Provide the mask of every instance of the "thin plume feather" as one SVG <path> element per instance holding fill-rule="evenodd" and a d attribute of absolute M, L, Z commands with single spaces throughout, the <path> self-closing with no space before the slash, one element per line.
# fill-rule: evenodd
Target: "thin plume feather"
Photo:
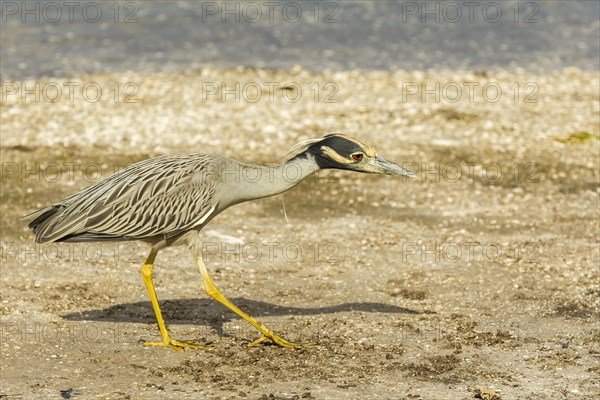
<path fill-rule="evenodd" d="M 324 138 L 314 138 L 316 139 L 311 139 L 300 142 L 293 146 L 283 158 L 283 162 L 287 162 L 308 149 L 311 145 L 322 140 Z"/>

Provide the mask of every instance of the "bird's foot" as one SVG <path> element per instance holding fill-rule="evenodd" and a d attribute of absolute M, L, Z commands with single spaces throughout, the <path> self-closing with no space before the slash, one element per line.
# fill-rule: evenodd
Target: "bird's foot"
<path fill-rule="evenodd" d="M 273 333 L 269 335 L 264 335 L 260 338 L 248 344 L 247 347 L 253 347 L 266 341 L 269 340 L 278 345 L 285 348 L 301 349 L 301 348 L 315 345 L 315 343 L 300 344 L 292 342 L 280 337 Z"/>
<path fill-rule="evenodd" d="M 187 348 L 196 349 L 202 349 L 209 350 L 213 347 L 209 346 L 195 344 L 190 341 L 185 342 L 181 342 L 170 338 L 165 338 L 167 339 L 160 342 L 153 342 L 145 341 L 143 346 L 154 347 L 167 347 L 179 351 L 183 351 Z"/>

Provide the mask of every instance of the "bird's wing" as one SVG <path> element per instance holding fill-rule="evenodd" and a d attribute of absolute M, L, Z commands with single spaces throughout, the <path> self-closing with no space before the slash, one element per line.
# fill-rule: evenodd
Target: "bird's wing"
<path fill-rule="evenodd" d="M 212 157 L 201 154 L 189 154 L 158 157 L 135 164 L 52 206 L 58 209 L 47 221 L 42 222 L 36 232 L 38 241 L 53 241 L 81 236 L 87 240 L 118 239 L 141 239 L 161 235 L 169 237 L 190 229 L 202 223 L 216 208 L 213 197 L 217 180 L 207 172 L 210 164 L 214 161 Z"/>

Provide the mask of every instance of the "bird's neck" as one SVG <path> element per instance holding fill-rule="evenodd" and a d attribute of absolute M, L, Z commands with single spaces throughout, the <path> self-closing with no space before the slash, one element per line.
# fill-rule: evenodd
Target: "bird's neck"
<path fill-rule="evenodd" d="M 290 160 L 279 165 L 269 166 L 243 165 L 240 176 L 244 192 L 242 201 L 245 201 L 272 196 L 286 191 L 292 188 L 319 169 L 319 167 L 313 156 L 309 154 L 301 154 Z"/>

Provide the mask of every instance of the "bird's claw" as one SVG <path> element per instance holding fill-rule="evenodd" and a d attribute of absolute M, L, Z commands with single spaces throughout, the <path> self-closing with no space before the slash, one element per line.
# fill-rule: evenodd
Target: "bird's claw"
<path fill-rule="evenodd" d="M 177 351 L 183 351 L 187 348 L 196 349 L 202 349 L 209 350 L 213 347 L 207 346 L 194 344 L 190 342 L 182 342 L 169 338 L 160 342 L 154 342 L 144 341 L 144 346 L 153 347 L 167 347 Z"/>
<path fill-rule="evenodd" d="M 264 335 L 260 338 L 248 344 L 247 347 L 253 347 L 266 341 L 269 340 L 278 345 L 285 348 L 301 349 L 301 348 L 315 345 L 314 343 L 300 344 L 289 341 L 285 339 L 274 334 L 269 335 Z"/>

